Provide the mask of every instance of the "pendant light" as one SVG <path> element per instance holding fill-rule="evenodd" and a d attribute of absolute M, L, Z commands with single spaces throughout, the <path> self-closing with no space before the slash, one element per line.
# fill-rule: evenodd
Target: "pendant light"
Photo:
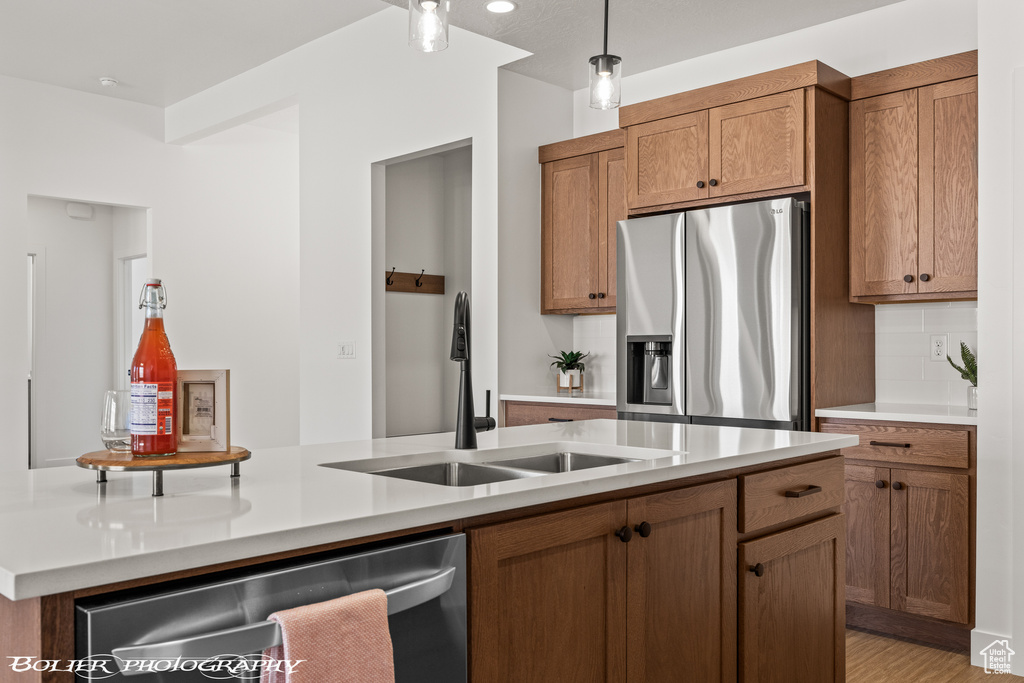
<path fill-rule="evenodd" d="M 590 58 L 590 107 L 603 110 L 617 108 L 620 103 L 620 96 L 621 58 L 617 56 L 608 54 L 608 8 L 609 0 L 605 0 L 603 53 Z"/>
<path fill-rule="evenodd" d="M 448 32 L 449 28 L 448 19 L 449 0 L 409 0 L 409 46 L 424 52 L 434 52 L 443 50 L 448 47 Z"/>

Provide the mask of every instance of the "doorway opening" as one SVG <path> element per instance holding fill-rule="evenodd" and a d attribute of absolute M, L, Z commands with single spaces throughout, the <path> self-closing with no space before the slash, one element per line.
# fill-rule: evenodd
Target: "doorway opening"
<path fill-rule="evenodd" d="M 459 365 L 449 361 L 454 300 L 459 291 L 471 292 L 472 216 L 472 140 L 466 140 L 373 164 L 373 357 L 373 437 L 394 436 L 452 431 L 455 427 L 458 392 Z M 444 276 L 444 294 L 385 291 L 385 274 L 394 268 L 399 272 Z"/>

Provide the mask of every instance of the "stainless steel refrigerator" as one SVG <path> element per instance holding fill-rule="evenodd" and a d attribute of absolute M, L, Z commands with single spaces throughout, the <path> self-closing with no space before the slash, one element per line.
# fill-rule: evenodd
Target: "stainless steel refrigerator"
<path fill-rule="evenodd" d="M 808 204 L 792 197 L 620 221 L 617 230 L 617 409 L 621 419 L 654 420 L 801 430 L 810 429 Z"/>

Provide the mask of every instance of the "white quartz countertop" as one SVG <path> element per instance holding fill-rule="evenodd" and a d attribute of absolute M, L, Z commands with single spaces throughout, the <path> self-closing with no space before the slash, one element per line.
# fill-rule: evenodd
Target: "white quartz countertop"
<path fill-rule="evenodd" d="M 863 420 L 896 421 L 943 424 L 970 425 L 978 425 L 977 411 L 958 406 L 917 404 L 877 403 L 867 403 L 823 409 L 817 409 L 814 414 L 818 417 L 845 418 Z"/>
<path fill-rule="evenodd" d="M 617 399 L 614 392 L 607 392 L 586 390 L 582 392 L 574 391 L 570 393 L 564 392 L 559 392 L 553 389 L 517 394 L 501 394 L 498 400 L 507 401 L 553 403 L 564 403 L 581 405 L 616 406 Z"/>
<path fill-rule="evenodd" d="M 110 472 L 102 489 L 95 481 L 95 472 L 76 467 L 4 472 L 0 482 L 0 594 L 10 599 L 28 598 L 449 521 L 504 510 L 813 454 L 856 445 L 855 436 L 611 420 L 597 420 L 507 428 L 480 434 L 478 451 L 453 451 L 453 433 L 258 450 L 241 467 L 241 478 L 231 480 L 228 466 L 165 472 L 163 497 L 152 498 L 150 474 Z M 475 462 L 550 452 L 554 449 L 639 458 L 637 462 L 470 487 L 449 487 L 318 466 L 323 463 L 358 460 L 350 466 L 364 471 L 446 459 Z"/>

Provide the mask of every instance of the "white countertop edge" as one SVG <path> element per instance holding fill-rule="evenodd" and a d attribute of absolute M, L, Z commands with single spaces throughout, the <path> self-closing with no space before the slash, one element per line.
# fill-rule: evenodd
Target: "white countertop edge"
<path fill-rule="evenodd" d="M 857 436 L 829 435 L 835 438 L 810 443 L 762 450 L 720 459 L 712 459 L 578 481 L 457 501 L 323 524 L 300 529 L 288 529 L 247 537 L 97 561 L 15 575 L 0 569 L 0 594 L 14 601 L 138 579 L 360 538 L 584 496 L 763 464 L 768 464 L 856 445 L 859 441 Z"/>
<path fill-rule="evenodd" d="M 967 425 L 974 426 L 978 424 L 977 412 L 961 406 L 884 403 L 868 403 L 830 408 L 820 408 L 815 411 L 816 417 L 825 417 L 865 420 L 915 422 L 922 423 Z"/>
<path fill-rule="evenodd" d="M 563 393 L 557 395 L 551 394 L 499 394 L 499 400 L 506 401 L 541 403 L 562 403 L 582 405 L 591 405 L 615 407 L 617 404 L 615 396 L 590 395 L 584 391 L 582 395 L 578 392 L 573 394 Z"/>

